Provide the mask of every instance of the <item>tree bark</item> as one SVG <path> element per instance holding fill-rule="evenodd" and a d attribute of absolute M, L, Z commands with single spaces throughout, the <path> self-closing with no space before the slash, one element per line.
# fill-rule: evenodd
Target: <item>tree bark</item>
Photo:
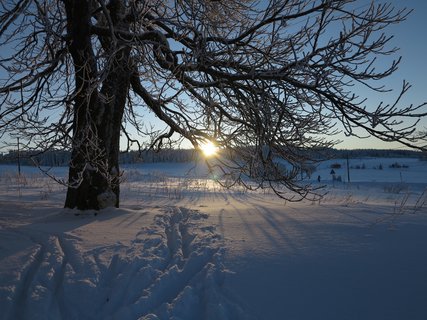
<path fill-rule="evenodd" d="M 90 32 L 90 13 L 88 2 L 83 0 L 65 1 L 68 21 L 68 29 L 71 39 L 69 49 L 72 56 L 75 69 L 75 79 L 76 91 L 74 97 L 73 144 L 69 172 L 69 184 L 65 203 L 65 207 L 83 210 L 93 209 L 97 210 L 111 206 L 119 207 L 120 185 L 119 152 L 121 123 L 126 102 L 130 79 L 129 64 L 130 49 L 124 45 L 120 44 L 120 50 L 114 50 L 108 63 L 103 71 L 105 75 L 100 83 Z"/>

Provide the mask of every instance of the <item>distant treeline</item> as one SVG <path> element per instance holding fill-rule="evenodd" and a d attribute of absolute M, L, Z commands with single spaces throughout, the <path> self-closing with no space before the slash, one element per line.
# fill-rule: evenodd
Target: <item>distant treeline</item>
<path fill-rule="evenodd" d="M 43 152 L 37 151 L 21 151 L 18 156 L 18 153 L 15 149 L 6 153 L 0 154 L 0 164 L 17 164 L 19 158 L 21 165 L 38 166 L 50 166 L 54 167 L 63 166 L 68 166 L 70 159 L 70 152 L 62 150 L 51 150 Z M 139 152 L 135 151 L 124 152 L 120 154 L 120 163 L 124 164 L 145 163 L 170 162 L 190 162 L 195 160 L 199 156 L 196 151 L 188 149 L 164 149 L 157 152 L 152 150 Z M 404 150 L 364 149 L 354 149 L 348 150 L 328 149 L 321 152 L 322 155 L 331 158 L 361 158 L 365 157 L 388 158 L 420 158 L 427 161 L 427 154 L 411 150 Z"/>
<path fill-rule="evenodd" d="M 343 149 L 333 149 L 332 152 L 335 158 L 346 158 L 347 156 L 350 158 L 361 158 L 365 157 L 378 158 L 420 158 L 427 155 L 419 151 L 411 150 L 407 150 L 399 149 L 401 150 L 389 149 L 351 149 L 347 150 Z"/>
<path fill-rule="evenodd" d="M 18 153 L 16 149 L 0 155 L 0 164 L 17 164 L 19 158 L 21 165 L 34 166 L 46 166 L 53 167 L 68 166 L 71 156 L 71 152 L 60 150 L 51 150 L 43 152 L 37 151 L 21 151 Z M 197 154 L 194 150 L 182 149 L 164 149 L 157 152 L 152 150 L 146 151 L 136 151 L 124 152 L 120 154 L 119 162 L 123 164 L 144 163 L 169 162 L 190 162 L 196 159 Z"/>

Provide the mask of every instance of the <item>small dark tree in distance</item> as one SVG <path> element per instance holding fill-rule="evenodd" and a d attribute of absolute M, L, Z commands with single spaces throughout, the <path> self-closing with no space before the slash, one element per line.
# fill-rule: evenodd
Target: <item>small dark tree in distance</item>
<path fill-rule="evenodd" d="M 313 190 L 298 183 L 298 169 L 315 159 L 311 150 L 320 150 L 334 145 L 331 135 L 342 129 L 352 135 L 354 128 L 363 128 L 368 134 L 386 141 L 398 141 L 409 147 L 426 138 L 414 131 L 418 119 L 426 114 L 419 109 L 423 106 L 400 106 L 400 98 L 410 87 L 405 81 L 395 103 L 372 106 L 359 94 L 361 86 L 379 93 L 387 93 L 380 80 L 396 72 L 400 58 L 392 59 L 397 49 L 389 46 L 390 37 L 383 33 L 388 26 L 404 21 L 410 11 L 373 1 L 365 6 L 354 0 L 293 0 L 281 1 L 219 0 L 7 0 L 0 3 L 0 135 L 14 133 L 25 139 L 27 147 L 40 149 L 67 148 L 72 150 L 69 172 L 68 189 L 65 206 L 70 208 L 93 209 L 119 205 L 120 171 L 118 161 L 121 134 L 127 138 L 128 146 L 135 145 L 141 148 L 159 148 L 166 143 L 186 138 L 197 149 L 204 140 L 214 141 L 221 149 L 221 156 L 211 163 L 229 175 L 228 184 L 245 183 L 249 177 L 260 186 L 270 186 L 282 197 L 283 186 L 304 197 Z M 139 115 L 152 112 L 165 124 L 165 130 L 152 129 Z M 389 63 L 388 67 L 381 69 L 378 60 Z"/>

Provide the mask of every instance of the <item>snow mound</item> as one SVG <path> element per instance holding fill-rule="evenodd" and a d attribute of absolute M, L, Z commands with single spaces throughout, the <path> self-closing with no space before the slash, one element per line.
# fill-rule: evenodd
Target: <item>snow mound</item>
<path fill-rule="evenodd" d="M 49 221 L 43 220 L 29 224 L 23 228 L 11 228 L 1 232 L 3 244 L 13 246 L 12 241 L 20 243 L 18 251 L 2 259 L 5 269 L 9 268 L 8 277 L 0 278 L 0 309 L 3 315 L 2 319 L 163 319 L 241 319 L 246 318 L 242 310 L 223 292 L 222 285 L 226 271 L 222 263 L 223 254 L 221 238 L 213 227 L 207 227 L 202 224 L 208 216 L 198 211 L 177 207 L 170 207 L 151 215 L 151 225 L 143 224 L 129 241 L 117 241 L 112 234 L 111 239 L 100 245 L 96 240 L 91 246 L 86 242 L 98 238 L 94 235 L 99 229 L 85 225 L 67 231 L 68 227 L 51 229 Z M 68 211 L 64 211 L 52 221 L 63 225 L 72 220 Z M 101 219 L 97 217 L 79 217 L 75 219 Z M 105 214 L 111 213 L 119 209 L 108 209 Z M 109 223 L 111 227 L 115 222 L 114 218 Z M 123 224 L 117 224 L 117 228 L 123 228 Z M 83 236 L 92 233 L 89 238 Z"/>

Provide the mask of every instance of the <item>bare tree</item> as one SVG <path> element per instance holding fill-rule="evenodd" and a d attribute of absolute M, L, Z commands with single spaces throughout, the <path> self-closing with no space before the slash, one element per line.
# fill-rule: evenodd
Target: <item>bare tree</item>
<path fill-rule="evenodd" d="M 214 141 L 221 149 L 221 156 L 211 163 L 229 176 L 228 185 L 253 179 L 258 187 L 271 186 L 280 196 L 283 186 L 304 197 L 311 189 L 299 184 L 297 173 L 312 161 L 312 151 L 334 146 L 333 134 L 341 130 L 354 135 L 353 128 L 363 128 L 368 134 L 386 141 L 398 141 L 407 146 L 420 148 L 418 142 L 425 141 L 426 136 L 415 132 L 417 121 L 426 114 L 421 105 L 400 106 L 400 99 L 410 87 L 405 81 L 395 103 L 373 106 L 359 94 L 361 87 L 380 93 L 388 93 L 380 81 L 397 71 L 400 58 L 395 56 L 397 48 L 389 47 L 390 37 L 383 32 L 388 26 L 404 21 L 411 11 L 373 2 L 363 5 L 354 0 L 272 0 L 268 1 L 234 0 L 225 1 L 203 0 L 12 0 L 0 3 L 0 126 L 2 135 L 13 132 L 27 139 L 27 146 L 48 149 L 61 146 L 72 150 L 65 207 L 84 209 L 118 206 L 120 175 L 118 160 L 121 133 L 128 139 L 128 145 L 157 148 L 175 140 L 186 139 L 197 149 L 203 141 Z M 165 125 L 165 130 L 151 130 L 139 115 L 152 111 Z M 388 67 L 381 69 L 383 62 L 389 62 Z"/>

